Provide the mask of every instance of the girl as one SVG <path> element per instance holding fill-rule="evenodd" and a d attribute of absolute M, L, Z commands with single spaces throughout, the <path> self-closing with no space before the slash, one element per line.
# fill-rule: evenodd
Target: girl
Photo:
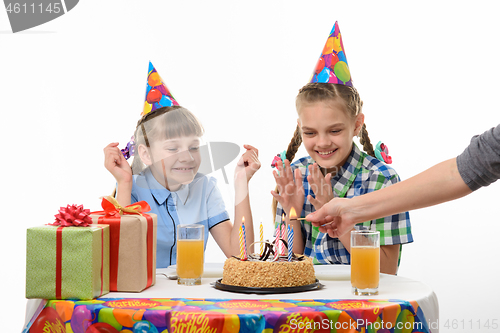
<path fill-rule="evenodd" d="M 355 88 L 349 85 L 316 82 L 309 83 L 300 90 L 296 100 L 296 106 L 298 114 L 297 127 L 287 150 L 284 164 L 279 160 L 277 164 L 278 173 L 273 171 L 277 184 L 277 190 L 271 192 L 275 200 L 273 209 L 276 222 L 280 223 L 282 214 L 286 213 L 286 223 L 290 223 L 296 231 L 294 241 L 294 252 L 301 253 L 315 258 L 315 263 L 328 264 L 350 264 L 350 237 L 349 233 L 337 238 L 332 238 L 327 234 L 321 233 L 307 221 L 289 220 L 292 207 L 298 216 L 304 216 L 320 208 L 334 197 L 354 197 L 386 187 L 399 181 L 399 177 L 394 170 L 374 157 L 374 152 L 366 128 L 362 111 L 362 102 Z M 408 212 L 362 223 L 368 227 L 372 227 L 381 232 L 381 261 L 380 268 L 383 273 L 396 274 L 400 258 L 401 244 L 413 242 Z M 303 143 L 309 155 L 302 158 L 290 165 L 298 148 Z M 353 141 L 353 136 L 360 136 L 360 141 L 367 154 L 361 151 Z"/>
<path fill-rule="evenodd" d="M 203 129 L 197 118 L 186 109 L 179 106 L 160 107 L 144 115 L 139 121 L 134 135 L 135 149 L 135 157 L 131 168 L 118 147 L 118 143 L 112 143 L 104 148 L 106 169 L 115 177 L 117 184 L 117 200 L 123 206 L 143 200 L 149 204 L 152 212 L 158 215 L 157 244 L 157 268 L 167 267 L 176 263 L 176 225 L 197 223 L 205 225 L 205 247 L 210 232 L 217 243 L 227 257 L 239 254 L 239 229 L 243 216 L 245 219 L 247 244 L 251 244 L 254 238 L 252 218 L 247 188 L 249 180 L 260 167 L 257 149 L 245 144 L 246 151 L 239 160 L 235 172 L 235 187 L 236 201 L 234 226 L 230 220 L 214 178 L 198 173 L 201 161 L 200 138 L 203 133 Z"/>

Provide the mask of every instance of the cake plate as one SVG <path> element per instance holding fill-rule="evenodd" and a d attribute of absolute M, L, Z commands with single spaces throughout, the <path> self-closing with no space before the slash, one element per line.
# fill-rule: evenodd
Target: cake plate
<path fill-rule="evenodd" d="M 221 283 L 222 279 L 218 279 L 214 283 L 210 283 L 217 289 L 232 292 L 240 293 L 255 294 L 270 294 L 289 293 L 293 293 L 309 291 L 322 289 L 324 286 L 316 279 L 315 283 L 307 285 L 290 287 L 270 288 L 266 288 L 246 287 L 238 286 L 223 284 Z"/>

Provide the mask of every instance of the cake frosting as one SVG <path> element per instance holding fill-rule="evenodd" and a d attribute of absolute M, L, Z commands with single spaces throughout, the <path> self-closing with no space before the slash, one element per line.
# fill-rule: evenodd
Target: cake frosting
<path fill-rule="evenodd" d="M 222 284 L 246 287 L 263 288 L 272 288 L 293 287 L 307 285 L 315 283 L 316 279 L 313 265 L 312 258 L 302 256 L 298 258 L 295 256 L 293 261 L 287 261 L 286 257 L 282 257 L 275 261 L 263 260 L 247 260 L 243 261 L 238 258 L 232 257 L 227 259 L 224 264 L 223 273 Z"/>

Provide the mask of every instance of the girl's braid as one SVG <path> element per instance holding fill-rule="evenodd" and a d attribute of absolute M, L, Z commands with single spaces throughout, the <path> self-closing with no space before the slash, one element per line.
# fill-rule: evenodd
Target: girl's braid
<path fill-rule="evenodd" d="M 360 135 L 360 142 L 363 146 L 363 148 L 367 154 L 373 157 L 375 157 L 374 148 L 373 150 L 373 145 L 372 145 L 366 129 L 366 124 L 363 124 L 362 127 Z"/>
<path fill-rule="evenodd" d="M 294 134 L 287 148 L 286 154 L 286 158 L 291 163 L 302 142 L 302 139 L 299 126 L 298 123 L 294 133 Z"/>
<path fill-rule="evenodd" d="M 335 86 L 340 95 L 345 101 L 348 109 L 352 116 L 356 116 L 362 112 L 363 103 L 357 91 L 354 87 L 340 86 Z M 366 129 L 366 124 L 363 124 L 360 133 L 360 142 L 363 146 L 363 150 L 370 156 L 375 157 L 373 145 L 372 145 Z"/>

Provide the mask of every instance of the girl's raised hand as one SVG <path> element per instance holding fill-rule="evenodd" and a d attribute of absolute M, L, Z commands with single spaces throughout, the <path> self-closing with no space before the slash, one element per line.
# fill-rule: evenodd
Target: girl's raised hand
<path fill-rule="evenodd" d="M 325 177 L 321 172 L 316 162 L 313 164 L 308 166 L 309 172 L 307 179 L 312 190 L 315 195 L 315 198 L 308 194 L 308 200 L 312 203 L 316 210 L 318 210 L 324 205 L 334 198 L 331 183 L 331 178 L 332 176 L 329 172 Z"/>
<path fill-rule="evenodd" d="M 295 169 L 294 173 L 292 174 L 290 163 L 288 160 L 285 160 L 285 165 L 284 169 L 281 161 L 276 162 L 279 173 L 275 170 L 273 170 L 273 174 L 276 181 L 279 194 L 275 191 L 271 191 L 271 193 L 275 199 L 279 202 L 287 215 L 289 216 L 292 207 L 295 209 L 297 216 L 300 216 L 304 202 L 304 192 L 302 175 L 299 169 Z"/>
<path fill-rule="evenodd" d="M 105 167 L 114 177 L 119 184 L 122 183 L 132 182 L 132 170 L 130 166 L 118 147 L 118 143 L 115 142 L 108 145 L 103 149 L 105 157 L 104 163 Z"/>
<path fill-rule="evenodd" d="M 258 149 L 250 145 L 243 145 L 247 152 L 244 152 L 237 164 L 235 172 L 235 180 L 245 179 L 247 183 L 257 171 L 260 168 L 261 164 L 258 158 Z"/>

